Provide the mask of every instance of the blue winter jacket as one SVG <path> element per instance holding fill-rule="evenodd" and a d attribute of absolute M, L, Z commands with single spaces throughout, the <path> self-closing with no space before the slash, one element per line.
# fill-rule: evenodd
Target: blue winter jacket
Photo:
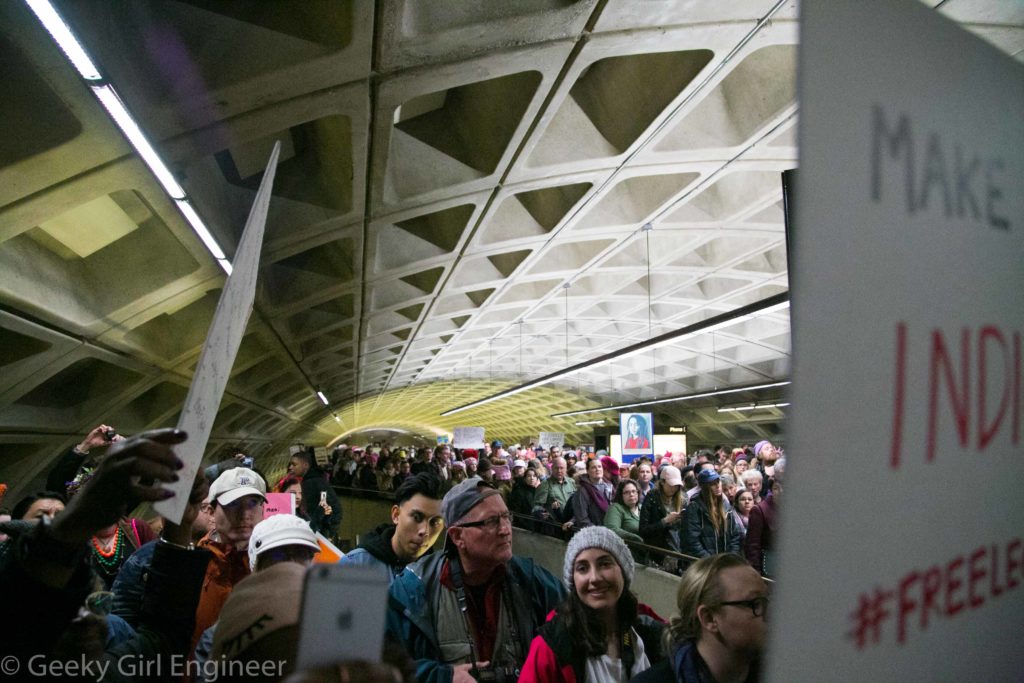
<path fill-rule="evenodd" d="M 435 628 L 435 615 L 431 613 L 434 591 L 446 589 L 440 583 L 441 570 L 446 557 L 443 553 L 435 553 L 407 566 L 391 585 L 387 618 L 387 633 L 402 643 L 416 663 L 416 680 L 420 683 L 448 683 L 452 680 L 453 668 L 441 660 L 441 654 Z M 565 595 L 565 588 L 550 572 L 534 563 L 532 559 L 514 556 L 506 566 L 506 580 L 512 593 L 512 606 L 518 632 L 524 640 L 523 655 L 525 661 L 528 645 L 550 612 L 561 602 Z"/>

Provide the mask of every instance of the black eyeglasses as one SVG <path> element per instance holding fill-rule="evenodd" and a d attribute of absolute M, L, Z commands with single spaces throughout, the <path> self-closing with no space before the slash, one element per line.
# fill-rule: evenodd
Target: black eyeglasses
<path fill-rule="evenodd" d="M 721 606 L 741 606 L 750 609 L 754 617 L 764 617 L 769 601 L 769 597 L 759 597 L 750 600 L 732 601 L 722 602 L 718 604 Z"/>
<path fill-rule="evenodd" d="M 512 513 L 507 511 L 500 514 L 489 517 L 478 521 L 462 523 L 454 526 L 465 528 L 478 527 L 483 527 L 490 531 L 497 531 L 503 521 L 511 525 L 512 519 Z"/>

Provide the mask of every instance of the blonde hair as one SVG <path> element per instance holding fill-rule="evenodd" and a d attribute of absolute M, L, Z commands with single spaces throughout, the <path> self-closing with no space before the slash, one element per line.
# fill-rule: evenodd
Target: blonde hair
<path fill-rule="evenodd" d="M 717 578 L 723 570 L 735 567 L 749 567 L 746 561 L 737 555 L 729 553 L 724 553 L 706 557 L 690 565 L 680 580 L 677 596 L 677 605 L 678 613 L 672 617 L 664 634 L 666 652 L 670 651 L 673 645 L 686 640 L 694 640 L 700 637 L 702 627 L 698 615 L 698 609 L 702 604 L 716 610 L 723 598 L 721 585 Z"/>

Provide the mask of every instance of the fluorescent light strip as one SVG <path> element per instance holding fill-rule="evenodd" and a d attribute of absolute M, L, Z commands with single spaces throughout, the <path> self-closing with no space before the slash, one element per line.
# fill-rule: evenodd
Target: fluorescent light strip
<path fill-rule="evenodd" d="M 212 235 L 188 200 L 176 200 L 176 203 L 183 214 L 201 240 L 210 252 L 218 261 L 227 259 L 225 255 Z"/>
<path fill-rule="evenodd" d="M 316 394 L 321 401 L 325 406 L 329 406 L 329 402 L 327 398 L 322 391 L 318 390 L 317 389 Z"/>
<path fill-rule="evenodd" d="M 677 342 L 695 335 L 720 329 L 742 321 L 789 307 L 789 292 L 783 292 L 731 311 L 714 316 L 705 320 L 649 339 L 552 373 L 510 389 L 502 391 L 474 402 L 443 412 L 440 416 L 448 416 L 526 391 L 533 388 L 547 384 L 579 371 L 599 367 L 612 362 Z"/>
<path fill-rule="evenodd" d="M 578 426 L 591 425 L 602 424 L 606 421 L 603 419 L 598 420 L 581 421 L 574 423 Z"/>
<path fill-rule="evenodd" d="M 731 388 L 663 398 L 604 407 L 565 412 L 551 415 L 550 417 L 566 417 L 590 413 L 609 411 L 672 402 L 677 402 L 717 396 L 784 386 L 791 384 L 789 380 L 775 382 L 742 386 Z"/>
<path fill-rule="evenodd" d="M 114 88 L 108 84 L 97 83 L 89 86 L 167 193 L 175 202 L 204 244 L 227 275 L 232 275 L 232 265 L 203 222 L 186 198 L 185 192 L 159 156 L 129 112 Z M 24 0 L 84 79 L 95 82 L 105 80 L 71 29 L 48 0 Z"/>
<path fill-rule="evenodd" d="M 183 189 L 177 182 L 170 171 L 162 161 L 130 114 L 112 86 L 108 85 L 94 86 L 91 89 L 107 110 L 168 194 L 175 200 L 184 199 L 185 193 Z"/>
<path fill-rule="evenodd" d="M 48 0 L 25 0 L 28 5 L 83 78 L 94 81 L 102 78 L 98 70 L 66 23 Z"/>
<path fill-rule="evenodd" d="M 792 405 L 788 402 L 781 403 L 755 404 L 738 406 L 722 407 L 718 408 L 718 413 L 729 412 L 741 412 L 772 408 L 778 408 Z"/>

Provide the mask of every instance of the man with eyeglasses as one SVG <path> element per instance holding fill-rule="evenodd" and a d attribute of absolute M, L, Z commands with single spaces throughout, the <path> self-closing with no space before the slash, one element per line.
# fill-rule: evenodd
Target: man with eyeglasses
<path fill-rule="evenodd" d="M 499 493 L 476 476 L 453 487 L 442 500 L 441 511 L 448 530 L 444 553 L 434 553 L 412 564 L 392 583 L 387 620 L 388 633 L 403 644 L 416 663 L 417 681 L 465 683 L 478 680 L 515 681 L 528 653 L 528 645 L 539 626 L 564 597 L 564 588 L 554 576 L 528 558 L 512 556 L 512 516 Z"/>
<path fill-rule="evenodd" d="M 238 467 L 223 472 L 210 487 L 207 502 L 213 506 L 213 529 L 195 545 L 210 551 L 213 555 L 209 563 L 196 613 L 193 648 L 205 630 L 215 623 L 234 586 L 250 574 L 248 547 L 253 528 L 263 519 L 266 489 L 266 483 L 260 475 L 248 468 Z"/>
<path fill-rule="evenodd" d="M 760 660 L 766 636 L 766 618 L 769 601 L 766 583 L 744 560 L 735 554 L 725 553 L 706 557 L 691 565 L 681 579 L 677 595 L 678 617 L 673 619 L 669 627 L 671 641 L 670 656 L 633 679 L 634 683 L 698 683 L 736 681 L 745 683 L 759 680 Z"/>

